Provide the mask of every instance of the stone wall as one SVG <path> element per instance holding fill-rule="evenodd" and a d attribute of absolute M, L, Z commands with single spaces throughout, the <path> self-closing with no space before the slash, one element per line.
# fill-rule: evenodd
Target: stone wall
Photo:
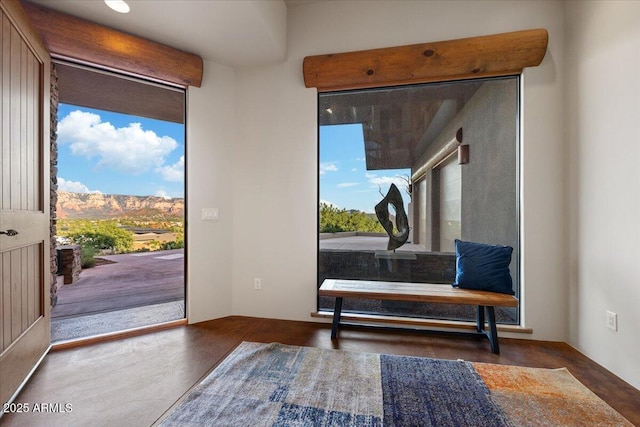
<path fill-rule="evenodd" d="M 415 252 L 415 259 L 389 258 L 376 257 L 375 251 L 320 250 L 318 266 L 318 288 L 325 278 L 389 281 L 401 281 L 417 283 L 441 283 L 447 286 L 455 280 L 456 268 L 456 255 L 451 253 Z M 395 316 L 405 316 L 419 318 L 475 321 L 476 306 L 455 304 L 438 304 L 345 298 L 342 311 L 369 314 Z M 517 315 L 515 311 L 496 307 L 496 318 L 499 323 L 517 323 Z M 335 297 L 318 297 L 318 309 L 324 310 L 333 311 L 335 303 Z M 397 252 L 401 255 L 407 252 Z"/>
<path fill-rule="evenodd" d="M 57 247 L 58 259 L 60 263 L 61 273 L 64 277 L 64 284 L 71 284 L 76 282 L 79 278 L 82 269 L 81 252 L 81 247 L 78 245 L 66 245 Z"/>
<path fill-rule="evenodd" d="M 318 288 L 325 278 L 334 278 L 362 280 L 400 281 L 422 283 L 452 283 L 455 278 L 456 258 L 455 254 L 424 252 L 411 253 L 416 259 L 383 259 L 376 257 L 376 251 L 368 250 L 357 251 L 351 250 L 325 249 L 318 252 Z M 406 254 L 404 251 L 397 254 Z"/>
<path fill-rule="evenodd" d="M 57 162 L 58 158 L 57 139 L 57 122 L 58 100 L 58 88 L 57 73 L 54 63 L 51 67 L 50 110 L 50 294 L 51 306 L 55 306 L 57 302 L 57 270 L 58 272 L 56 242 L 55 238 L 56 234 L 56 213 L 57 191 Z"/>

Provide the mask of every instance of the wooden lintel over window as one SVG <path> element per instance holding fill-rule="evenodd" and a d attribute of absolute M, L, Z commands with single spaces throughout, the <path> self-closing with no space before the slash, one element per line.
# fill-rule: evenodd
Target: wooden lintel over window
<path fill-rule="evenodd" d="M 22 5 L 53 57 L 95 65 L 107 69 L 184 87 L 192 86 L 201 87 L 203 72 L 203 62 L 201 57 L 154 42 L 115 30 L 78 18 L 23 1 Z"/>
<path fill-rule="evenodd" d="M 317 87 L 319 92 L 421 83 L 436 82 L 520 74 L 524 68 L 539 65 L 545 55 L 548 42 L 548 32 L 544 29 L 528 30 L 492 35 L 395 47 L 305 57 L 303 67 L 305 87 Z"/>

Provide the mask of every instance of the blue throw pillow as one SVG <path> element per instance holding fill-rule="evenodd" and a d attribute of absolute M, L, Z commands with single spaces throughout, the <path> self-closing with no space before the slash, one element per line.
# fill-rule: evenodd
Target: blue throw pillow
<path fill-rule="evenodd" d="M 511 246 L 495 245 L 463 241 L 455 239 L 456 259 L 456 278 L 452 286 L 461 288 L 489 291 L 514 295 L 509 267 L 513 250 Z"/>

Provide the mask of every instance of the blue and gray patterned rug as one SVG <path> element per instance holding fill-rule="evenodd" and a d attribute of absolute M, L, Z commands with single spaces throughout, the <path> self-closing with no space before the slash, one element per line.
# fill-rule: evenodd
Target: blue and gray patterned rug
<path fill-rule="evenodd" d="M 464 426 L 569 425 L 566 420 L 574 420 L 579 425 L 625 425 L 626 420 L 585 388 L 565 370 L 543 370 L 414 357 L 383 355 L 282 345 L 244 342 L 229 355 L 203 382 L 194 388 L 160 425 L 165 427 L 179 426 L 440 426 L 460 427 Z M 543 371 L 542 380 L 535 380 L 535 390 L 528 392 L 525 386 L 539 371 Z M 480 373 L 501 379 L 492 391 Z M 534 414 L 527 409 L 527 401 L 537 405 Z M 572 396 L 580 396 L 578 404 L 567 400 Z M 515 387 L 504 387 L 507 382 L 513 382 Z M 511 401 L 524 402 L 510 406 Z"/>

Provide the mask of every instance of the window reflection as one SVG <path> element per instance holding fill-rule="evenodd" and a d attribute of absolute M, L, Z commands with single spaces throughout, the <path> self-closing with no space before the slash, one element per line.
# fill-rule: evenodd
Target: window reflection
<path fill-rule="evenodd" d="M 511 268 L 515 293 L 519 294 L 518 168 L 519 124 L 518 77 L 502 78 L 319 94 L 319 202 L 320 210 L 318 287 L 325 278 L 336 278 L 440 283 L 451 283 L 455 275 L 454 239 L 458 239 L 513 246 L 514 250 Z M 474 320 L 475 307 L 433 305 L 395 302 L 353 301 L 346 299 L 344 309 L 358 312 L 434 318 Z M 388 238 L 375 216 L 374 207 L 387 193 L 392 183 L 400 189 L 409 221 L 409 242 L 395 250 L 395 256 L 385 255 Z M 498 321 L 518 324 L 518 310 L 499 310 Z M 462 143 L 469 146 L 468 162 L 459 165 L 456 148 Z M 333 309 L 333 299 L 319 299 L 319 309 Z M 390 205 L 390 221 L 394 211 Z"/>

